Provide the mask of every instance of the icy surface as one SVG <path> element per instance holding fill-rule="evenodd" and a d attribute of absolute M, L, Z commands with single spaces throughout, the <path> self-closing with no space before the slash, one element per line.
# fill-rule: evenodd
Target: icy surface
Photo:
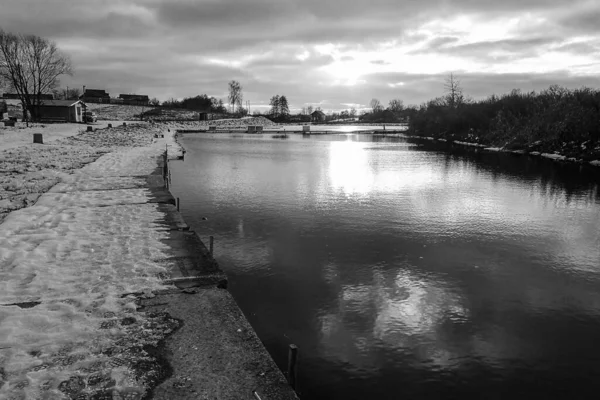
<path fill-rule="evenodd" d="M 168 142 L 175 149 L 171 136 L 158 140 L 151 140 L 144 134 L 147 145 L 143 147 L 119 148 L 78 170 L 38 169 L 36 173 L 56 186 L 44 194 L 35 193 L 39 198 L 35 205 L 11 212 L 0 225 L 0 398 L 31 399 L 104 398 L 142 398 L 164 373 L 156 359 L 146 351 L 147 346 L 154 346 L 178 325 L 168 315 L 144 313 L 137 310 L 137 296 L 152 296 L 152 291 L 165 288 L 161 278 L 166 273 L 164 259 L 170 257 L 169 248 L 163 242 L 170 234 L 160 223 L 163 217 L 156 204 L 148 203 L 151 195 L 140 177 L 156 170 L 156 157 L 160 157 Z M 27 172 L 13 175 L 22 178 L 22 184 L 30 182 Z M 36 157 L 31 156 L 31 167 L 36 170 Z M 84 151 L 79 154 L 86 158 L 88 153 Z M 88 144 L 76 147 L 87 148 Z"/>

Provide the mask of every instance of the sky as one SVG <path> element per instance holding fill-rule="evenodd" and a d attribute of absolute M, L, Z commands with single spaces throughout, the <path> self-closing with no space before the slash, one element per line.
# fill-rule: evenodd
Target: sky
<path fill-rule="evenodd" d="M 227 83 L 234 79 L 243 85 L 244 103 L 249 100 L 251 111 L 268 109 L 269 98 L 275 95 L 286 95 L 292 111 L 310 105 L 327 111 L 354 108 L 367 108 L 371 98 L 378 98 L 385 106 L 392 99 L 401 99 L 406 104 L 418 104 L 444 94 L 444 80 L 451 73 L 458 77 L 465 94 L 475 99 L 506 93 L 515 87 L 524 91 L 541 90 L 554 83 L 571 88 L 600 86 L 600 0 L 371 0 L 367 2 L 348 0 L 2 0 L 0 7 L 0 28 L 10 32 L 35 34 L 53 40 L 72 60 L 75 75 L 61 78 L 62 86 L 106 89 L 114 98 L 123 93 L 145 94 L 163 100 L 206 94 L 227 101 Z"/>

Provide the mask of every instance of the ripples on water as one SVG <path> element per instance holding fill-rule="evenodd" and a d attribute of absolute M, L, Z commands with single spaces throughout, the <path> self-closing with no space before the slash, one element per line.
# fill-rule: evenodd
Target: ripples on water
<path fill-rule="evenodd" d="M 232 293 L 280 366 L 285 367 L 286 347 L 291 342 L 300 346 L 300 390 L 306 399 L 423 398 L 588 398 L 600 381 L 595 375 L 600 357 L 600 297 L 599 293 L 600 239 L 600 197 L 597 171 L 527 157 L 441 148 L 437 145 L 401 139 L 379 139 L 366 135 L 292 136 L 287 140 L 248 136 L 216 135 L 185 135 L 186 161 L 172 163 L 175 195 L 181 197 L 185 219 L 203 236 L 215 234 L 216 257 L 230 277 Z"/>

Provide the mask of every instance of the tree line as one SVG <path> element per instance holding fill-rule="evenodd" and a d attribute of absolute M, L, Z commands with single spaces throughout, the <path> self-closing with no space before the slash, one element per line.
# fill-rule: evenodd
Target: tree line
<path fill-rule="evenodd" d="M 541 151 L 560 150 L 561 154 L 579 154 L 584 150 L 588 155 L 593 148 L 596 155 L 600 155 L 600 90 L 586 87 L 571 89 L 555 85 L 539 92 L 532 91 L 525 93 L 517 88 L 500 96 L 493 94 L 484 99 L 476 101 L 464 95 L 458 79 L 452 75 L 445 81 L 445 94 L 420 105 L 410 107 L 405 111 L 409 117 L 409 130 L 412 134 L 475 142 L 507 148 L 522 149 L 534 146 Z"/>

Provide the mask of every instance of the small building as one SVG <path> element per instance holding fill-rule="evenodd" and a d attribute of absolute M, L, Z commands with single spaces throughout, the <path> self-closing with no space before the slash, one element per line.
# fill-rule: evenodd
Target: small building
<path fill-rule="evenodd" d="M 144 106 L 148 106 L 149 102 L 149 98 L 147 95 L 127 94 L 121 94 L 120 93 L 119 98 L 123 100 L 123 104 L 134 105 Z"/>
<path fill-rule="evenodd" d="M 110 103 L 110 96 L 105 90 L 95 89 L 87 89 L 86 87 L 85 92 L 78 98 L 84 102 L 95 103 Z"/>
<path fill-rule="evenodd" d="M 39 108 L 40 116 L 41 120 L 47 122 L 83 122 L 83 118 L 85 106 L 85 103 L 80 100 L 47 100 L 42 102 Z"/>
<path fill-rule="evenodd" d="M 325 121 L 325 113 L 320 110 L 317 110 L 312 113 L 311 114 L 311 122 L 321 122 Z"/>

